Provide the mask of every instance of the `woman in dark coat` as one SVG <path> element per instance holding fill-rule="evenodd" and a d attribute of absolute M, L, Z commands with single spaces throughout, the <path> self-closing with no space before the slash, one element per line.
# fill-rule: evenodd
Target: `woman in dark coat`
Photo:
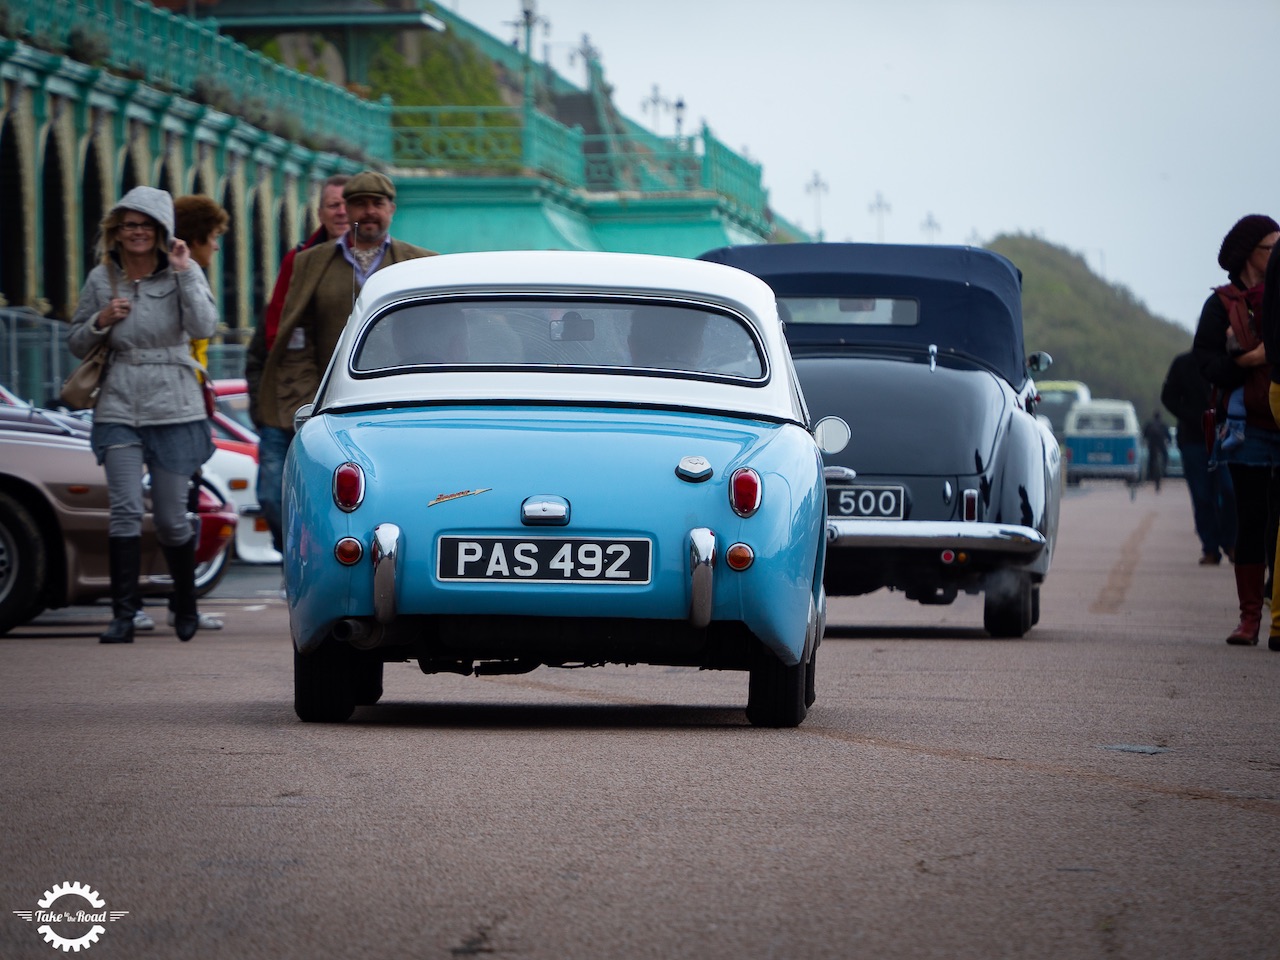
<path fill-rule="evenodd" d="M 1271 217 L 1255 214 L 1240 219 L 1223 239 L 1218 264 L 1227 271 L 1229 282 L 1215 289 L 1203 307 L 1192 348 L 1202 375 L 1224 395 L 1243 386 L 1246 414 L 1244 442 L 1225 451 L 1219 443 L 1215 458 L 1230 469 L 1236 495 L 1237 521 L 1235 575 L 1241 621 L 1225 640 L 1230 644 L 1252 645 L 1258 643 L 1267 561 L 1275 552 L 1275 542 L 1268 543 L 1268 532 L 1275 529 L 1269 517 L 1280 505 L 1280 486 L 1275 469 L 1280 466 L 1280 431 L 1270 409 L 1268 394 L 1272 373 L 1261 337 L 1261 313 L 1265 272 L 1272 250 L 1280 236 L 1280 225 Z"/>

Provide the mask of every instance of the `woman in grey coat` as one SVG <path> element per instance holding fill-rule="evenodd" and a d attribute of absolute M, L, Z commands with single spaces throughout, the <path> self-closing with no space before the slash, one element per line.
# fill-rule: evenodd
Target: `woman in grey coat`
<path fill-rule="evenodd" d="M 189 640 L 200 626 L 195 593 L 195 534 L 187 515 L 188 479 L 214 452 L 201 386 L 189 357 L 188 341 L 214 335 L 218 314 L 207 280 L 184 242 L 173 237 L 173 203 L 169 192 L 149 187 L 135 187 L 106 216 L 101 223 L 101 263 L 91 271 L 80 295 L 67 345 L 78 358 L 107 337 L 111 358 L 94 414 L 91 444 L 107 475 L 110 501 L 109 542 L 113 618 L 100 643 L 132 643 L 140 566 L 140 536 L 144 505 L 141 481 L 144 463 L 150 472 L 153 522 L 174 583 L 174 628 L 180 640 Z"/>

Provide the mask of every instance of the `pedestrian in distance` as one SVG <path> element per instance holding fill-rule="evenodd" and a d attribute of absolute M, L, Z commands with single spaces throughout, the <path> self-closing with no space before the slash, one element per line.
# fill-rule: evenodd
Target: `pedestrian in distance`
<path fill-rule="evenodd" d="M 1188 350 L 1173 359 L 1162 385 L 1161 402 L 1175 419 L 1175 442 L 1181 455 L 1184 478 L 1192 504 L 1194 528 L 1201 545 L 1199 565 L 1218 565 L 1224 556 L 1233 561 L 1236 536 L 1236 512 L 1235 497 L 1229 470 L 1225 468 L 1210 469 L 1210 450 L 1213 428 L 1209 427 L 1210 436 L 1206 437 L 1205 413 L 1212 407 L 1212 388 L 1200 373 L 1192 352 Z"/>
<path fill-rule="evenodd" d="M 105 338 L 112 353 L 94 413 L 91 445 L 107 476 L 110 511 L 108 531 L 113 620 L 99 638 L 102 643 L 132 643 L 141 560 L 140 541 L 144 504 L 142 481 L 144 464 L 150 474 L 152 511 L 156 534 L 173 580 L 176 635 L 189 641 L 199 628 L 195 580 L 196 534 L 187 511 L 190 478 L 214 452 L 201 386 L 189 353 L 189 340 L 211 337 L 217 326 L 217 310 L 205 276 L 184 241 L 175 237 L 173 203 L 169 192 L 141 185 L 131 189 L 101 222 L 100 263 L 89 273 L 72 320 L 67 346 L 81 358 Z"/>
<path fill-rule="evenodd" d="M 1147 467 L 1149 476 L 1153 482 L 1155 491 L 1159 493 L 1166 468 L 1168 453 L 1168 429 L 1161 417 L 1160 410 L 1155 410 L 1150 420 L 1144 425 L 1142 433 L 1148 454 Z"/>
<path fill-rule="evenodd" d="M 1215 462 L 1226 465 L 1231 474 L 1237 505 L 1237 537 L 1234 569 L 1241 621 L 1225 640 L 1232 645 L 1254 645 L 1258 643 L 1268 561 L 1275 557 L 1275 512 L 1280 506 L 1280 429 L 1269 405 L 1271 370 L 1261 337 L 1261 317 L 1265 275 L 1274 246 L 1280 238 L 1280 224 L 1268 216 L 1254 214 L 1243 217 L 1226 233 L 1219 252 L 1218 264 L 1227 272 L 1229 282 L 1215 289 L 1204 304 L 1192 346 L 1200 372 L 1224 396 L 1243 386 L 1246 415 L 1243 442 L 1225 449 L 1220 441 L 1215 446 Z"/>

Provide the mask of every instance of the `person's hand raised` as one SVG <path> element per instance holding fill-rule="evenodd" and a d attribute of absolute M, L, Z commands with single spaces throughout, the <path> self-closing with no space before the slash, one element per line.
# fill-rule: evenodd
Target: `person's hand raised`
<path fill-rule="evenodd" d="M 170 265 L 175 272 L 185 272 L 190 266 L 192 261 L 189 246 L 182 240 L 174 237 L 169 252 Z"/>

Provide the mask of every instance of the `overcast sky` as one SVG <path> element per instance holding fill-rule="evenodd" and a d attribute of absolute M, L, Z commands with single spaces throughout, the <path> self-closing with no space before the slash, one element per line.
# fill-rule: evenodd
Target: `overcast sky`
<path fill-rule="evenodd" d="M 1192 329 L 1211 287 L 1226 280 L 1215 259 L 1223 236 L 1240 215 L 1258 212 L 1280 218 L 1280 85 L 1280 0 L 646 0 L 535 0 L 550 29 L 535 34 L 534 51 L 572 82 L 585 86 L 585 70 L 568 59 L 584 33 L 590 35 L 622 113 L 663 135 L 674 134 L 673 112 L 644 107 L 656 83 L 661 100 L 684 99 L 686 133 L 706 122 L 719 139 L 761 164 L 771 204 L 783 217 L 832 241 L 973 243 L 1004 233 L 1027 232 L 1084 256 L 1093 271 L 1125 286 L 1154 313 Z M 511 40 L 521 0 L 445 0 L 446 7 L 504 40 Z M 889 210 L 878 216 L 870 210 L 879 195 Z"/>

